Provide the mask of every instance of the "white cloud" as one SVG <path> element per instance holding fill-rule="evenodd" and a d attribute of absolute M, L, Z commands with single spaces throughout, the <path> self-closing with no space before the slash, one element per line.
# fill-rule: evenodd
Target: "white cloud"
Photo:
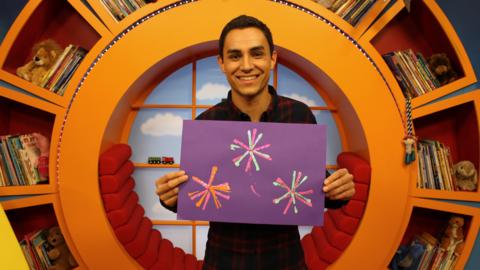
<path fill-rule="evenodd" d="M 207 82 L 209 83 L 204 84 L 197 93 L 197 98 L 200 100 L 217 99 L 226 98 L 230 87 L 224 84 L 216 83 Z"/>
<path fill-rule="evenodd" d="M 309 106 L 317 106 L 315 102 L 315 101 L 312 100 L 305 96 L 298 95 L 297 93 L 293 93 L 291 94 L 287 94 L 283 96 L 285 96 L 302 102 Z"/>
<path fill-rule="evenodd" d="M 181 136 L 183 119 L 179 116 L 177 116 L 171 113 L 167 113 L 163 114 L 159 113 L 152 118 L 147 119 L 141 126 L 141 132 L 146 135 L 157 136 L 167 136 L 165 135 Z"/>

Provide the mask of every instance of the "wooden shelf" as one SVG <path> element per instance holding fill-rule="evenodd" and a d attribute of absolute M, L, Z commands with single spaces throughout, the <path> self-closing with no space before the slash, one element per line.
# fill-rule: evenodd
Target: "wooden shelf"
<path fill-rule="evenodd" d="M 403 97 L 399 84 L 381 56 L 390 52 L 411 49 L 415 52 L 420 52 L 427 58 L 433 54 L 445 52 L 449 58 L 455 71 L 457 72 L 459 78 L 455 81 L 440 87 L 432 91 L 418 97 L 412 99 L 412 106 L 415 108 L 472 84 L 477 80 L 473 68 L 462 44 L 453 27 L 446 16 L 434 0 L 412 1 L 411 12 L 407 11 L 403 1 L 398 1 L 384 14 L 373 24 L 361 39 L 363 44 L 369 51 L 378 52 L 378 55 L 371 55 L 374 60 L 382 71 L 388 83 L 393 90 L 397 92 L 396 96 Z"/>
<path fill-rule="evenodd" d="M 88 3 L 110 31 L 117 34 L 121 32 L 124 28 L 125 29 L 134 22 L 148 14 L 160 8 L 176 1 L 156 1 L 152 3 L 149 3 L 145 6 L 135 11 L 124 18 L 122 20 L 118 21 L 103 4 L 101 0 L 87 0 Z M 161 6 L 157 4 L 160 2 Z"/>
<path fill-rule="evenodd" d="M 60 96 L 48 90 L 37 86 L 32 83 L 22 79 L 16 75 L 16 69 L 28 62 L 32 56 L 31 50 L 34 44 L 47 39 L 52 39 L 58 42 L 60 46 L 64 48 L 70 44 L 74 44 L 82 47 L 89 51 L 103 35 L 110 35 L 105 27 L 96 19 L 95 15 L 91 14 L 81 2 L 71 0 L 67 1 L 59 0 L 31 0 L 23 9 L 9 30 L 4 40 L 0 49 L 0 79 L 24 89 L 33 94 L 57 104 L 66 106 L 68 99 L 68 95 Z"/>
<path fill-rule="evenodd" d="M 446 227 L 451 216 L 454 215 L 463 217 L 465 221 L 464 227 L 464 241 L 465 245 L 462 253 L 457 261 L 455 269 L 464 269 L 466 263 L 469 257 L 478 232 L 480 214 L 480 210 L 474 207 L 470 207 L 457 204 L 448 203 L 439 201 L 416 198 L 412 198 L 409 204 L 410 212 L 410 220 L 404 232 L 400 245 L 408 245 L 412 240 L 414 236 L 426 232 L 437 238 L 441 236 Z"/>
<path fill-rule="evenodd" d="M 412 114 L 415 132 L 419 139 L 430 139 L 439 141 L 449 147 L 453 164 L 463 160 L 469 160 L 474 163 L 478 171 L 480 157 L 479 148 L 480 120 L 478 116 L 480 113 L 480 99 L 479 90 L 441 101 L 415 109 Z M 480 201 L 480 190 L 477 186 L 477 190 L 472 192 L 448 191 L 414 188 L 412 191 L 412 195 L 420 197 L 431 198 L 439 198 L 457 200 Z M 416 187 L 416 180 L 415 176 L 412 180 L 412 186 Z"/>
<path fill-rule="evenodd" d="M 19 241 L 27 234 L 38 230 L 47 228 L 58 225 L 72 254 L 80 266 L 83 265 L 78 252 L 72 243 L 72 241 L 62 217 L 60 203 L 56 194 L 48 194 L 46 195 L 33 196 L 19 199 L 15 199 L 3 201 L 1 203 L 18 240 Z"/>
<path fill-rule="evenodd" d="M 291 0 L 290 2 L 294 3 L 298 5 L 309 9 L 322 16 L 337 26 L 350 36 L 355 39 L 359 39 L 389 3 L 391 0 L 386 0 L 376 1 L 358 22 L 355 26 L 352 25 L 330 10 L 324 7 L 324 6 L 313 1 L 307 1 Z"/>
<path fill-rule="evenodd" d="M 25 134 L 34 132 L 38 132 L 50 139 L 50 157 L 55 157 L 56 155 L 58 133 L 61 123 L 64 110 L 60 107 L 56 105 L 30 96 L 25 95 L 16 91 L 0 87 L 0 135 L 19 134 Z M 29 186 L 16 186 L 0 187 L 0 196 L 13 195 L 51 193 L 56 191 L 55 161 L 50 158 L 49 171 L 49 182 L 46 184 L 41 184 Z"/>

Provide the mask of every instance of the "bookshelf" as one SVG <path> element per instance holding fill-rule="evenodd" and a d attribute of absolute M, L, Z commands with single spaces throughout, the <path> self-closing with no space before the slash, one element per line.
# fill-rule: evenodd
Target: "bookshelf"
<path fill-rule="evenodd" d="M 10 224 L 18 241 L 22 240 L 27 234 L 43 229 L 49 228 L 53 226 L 59 226 L 71 253 L 80 266 L 80 256 L 72 244 L 70 236 L 63 220 L 61 217 L 61 210 L 60 203 L 57 196 L 53 194 L 48 194 L 46 195 L 41 195 L 9 200 L 5 200 L 1 202 L 3 208 Z"/>
<path fill-rule="evenodd" d="M 464 269 L 469 256 L 478 233 L 477 229 L 479 225 L 480 212 L 477 208 L 466 206 L 447 203 L 439 201 L 429 200 L 418 198 L 412 198 L 409 204 L 410 218 L 402 238 L 400 245 L 409 245 L 413 239 L 415 235 L 419 235 L 423 232 L 427 232 L 434 237 L 440 242 L 442 235 L 448 224 L 448 222 L 451 216 L 459 216 L 463 218 L 465 223 L 463 227 L 464 235 L 464 243 L 465 245 L 463 251 L 459 257 L 454 269 Z"/>
<path fill-rule="evenodd" d="M 22 66 L 32 57 L 31 52 L 33 45 L 46 39 L 54 39 L 63 49 L 70 44 L 74 44 L 82 47 L 89 51 L 101 37 L 108 34 L 106 28 L 98 21 L 94 15 L 87 12 L 87 8 L 79 1 L 47 0 L 34 0 L 27 3 L 9 30 L 2 44 L 0 51 L 0 79 L 26 90 L 35 95 L 60 105 L 65 106 L 71 93 L 67 88 L 66 93 L 62 96 L 49 91 L 31 83 L 17 76 L 16 71 L 17 67 Z"/>
<path fill-rule="evenodd" d="M 470 160 L 478 169 L 479 165 L 479 132 L 480 120 L 478 117 L 480 111 L 479 96 L 476 91 L 469 93 L 457 96 L 428 105 L 415 109 L 412 116 L 416 135 L 421 139 L 431 139 L 440 141 L 450 148 L 453 165 L 462 160 Z M 414 188 L 412 195 L 427 198 L 439 198 L 455 200 L 474 201 L 480 201 L 480 190 L 470 191 L 450 191 L 426 189 Z M 412 186 L 415 187 L 416 179 L 413 179 Z"/>
<path fill-rule="evenodd" d="M 144 109 L 139 101 L 168 73 L 195 59 L 215 52 L 215 41 L 224 23 L 241 12 L 259 17 L 266 22 L 275 34 L 275 41 L 283 51 L 281 58 L 285 65 L 298 67 L 311 84 L 324 90 L 337 114 L 345 149 L 358 153 L 372 164 L 372 185 L 364 217 L 351 244 L 331 269 L 353 269 L 360 264 L 370 269 L 384 269 L 401 242 L 411 234 L 409 222 L 419 223 L 424 213 L 432 216 L 432 223 L 440 224 L 436 218 L 455 213 L 465 216 L 469 222 L 466 232 L 468 244 L 462 257 L 462 267 L 466 263 L 478 230 L 478 211 L 451 203 L 429 200 L 434 198 L 479 202 L 479 192 L 448 192 L 415 188 L 416 166 L 403 166 L 403 126 L 397 107 L 404 109 L 403 95 L 393 75 L 380 55 L 407 45 L 427 55 L 432 52 L 446 51 L 461 76 L 458 80 L 413 100 L 415 124 L 415 131 L 420 135 L 438 134 L 433 131 L 436 123 L 445 129 L 453 125 L 450 113 L 457 117 L 467 115 L 461 127 L 473 132 L 466 141 L 478 145 L 470 149 L 464 146 L 461 133 L 447 132 L 447 143 L 455 145 L 458 158 L 473 158 L 479 163 L 478 136 L 478 91 L 429 104 L 476 81 L 472 66 L 458 37 L 444 14 L 433 0 L 416 1 L 411 14 L 407 12 L 402 1 L 396 1 L 388 11 L 382 13 L 390 1 L 378 1 L 359 23 L 354 27 L 314 1 L 291 0 L 294 6 L 277 1 L 252 0 L 248 1 L 204 0 L 171 7 L 128 33 L 101 58 L 88 75 L 84 73 L 115 37 L 137 20 L 177 1 L 159 1 L 149 4 L 118 22 L 109 15 L 99 0 L 30 0 L 10 28 L 0 48 L 0 79 L 27 91 L 31 96 L 0 87 L 0 121 L 21 120 L 25 124 L 6 129 L 1 125 L 2 133 L 27 132 L 32 128 L 48 132 L 51 139 L 50 182 L 45 186 L 0 188 L 0 196 L 21 195 L 36 195 L 28 198 L 15 198 L 2 202 L 14 231 L 22 232 L 22 225 L 38 219 L 45 224 L 59 224 L 81 269 L 139 268 L 134 258 L 130 257 L 118 242 L 107 220 L 98 191 L 98 155 L 113 143 L 126 142 L 132 111 Z M 64 95 L 59 96 L 15 76 L 15 69 L 28 59 L 31 46 L 46 37 L 53 37 L 63 44 L 76 43 L 90 51 L 72 78 Z M 372 64 L 352 42 L 321 20 L 312 16 L 311 12 L 321 15 L 358 42 L 385 77 L 391 92 Z M 109 250 L 109 258 L 99 257 L 99 250 Z M 85 75 L 86 79 L 77 94 L 78 82 Z M 143 164 L 135 164 L 138 168 L 162 167 Z M 204 109 L 203 105 L 195 105 L 197 109 Z M 84 2 L 88 3 L 94 11 L 86 7 Z M 16 116 L 4 117 L 13 112 Z M 223 10 L 219 15 L 214 10 Z"/>
<path fill-rule="evenodd" d="M 6 88 L 0 87 L 0 135 L 26 134 L 34 132 L 38 132 L 47 137 L 50 141 L 50 157 L 54 157 L 57 144 L 58 131 L 63 111 L 61 107 L 50 103 Z M 49 193 L 57 191 L 57 186 L 55 182 L 55 165 L 54 161 L 50 159 L 49 174 L 49 180 L 47 183 L 27 186 L 4 186 L 0 187 L 0 196 Z"/>
<path fill-rule="evenodd" d="M 398 1 L 372 25 L 361 39 L 364 43 L 363 44 L 367 49 L 377 53 L 371 55 L 384 73 L 388 83 L 397 93 L 401 93 L 400 87 L 394 76 L 380 55 L 395 51 L 403 50 L 411 48 L 415 52 L 421 52 L 426 59 L 431 55 L 437 53 L 445 52 L 450 60 L 454 69 L 458 75 L 458 79 L 452 82 L 442 86 L 432 91 L 412 99 L 412 106 L 415 108 L 446 95 L 471 84 L 476 81 L 476 77 L 473 68 L 462 44 L 455 31 L 442 11 L 434 0 L 426 0 L 422 1 L 412 1 L 411 12 L 407 11 L 403 1 Z M 403 95 L 398 95 L 398 99 L 403 98 Z"/>
<path fill-rule="evenodd" d="M 294 0 L 289 2 L 291 2 L 303 7 L 310 9 L 320 14 L 325 18 L 337 26 L 350 36 L 355 39 L 359 39 L 365 32 L 368 28 L 388 5 L 392 1 L 388 0 L 377 0 L 366 12 L 356 25 L 352 25 L 327 8 L 320 4 L 315 2 L 315 0 L 302 1 Z"/>
<path fill-rule="evenodd" d="M 116 19 L 114 16 L 105 5 L 104 2 L 108 2 L 108 0 L 87 0 L 87 2 L 98 16 L 101 20 L 112 33 L 117 33 L 124 29 L 140 18 L 153 11 L 160 7 L 155 3 L 159 0 L 150 1 L 144 6 L 136 10 L 128 15 L 124 18 L 120 20 Z M 118 4 L 129 0 L 122 0 L 120 1 L 110 1 Z M 164 1 L 160 1 L 163 5 L 168 4 Z"/>

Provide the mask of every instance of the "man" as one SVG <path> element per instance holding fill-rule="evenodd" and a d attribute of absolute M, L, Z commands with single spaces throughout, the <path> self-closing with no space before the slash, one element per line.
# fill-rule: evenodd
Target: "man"
<path fill-rule="evenodd" d="M 267 26 L 255 18 L 243 15 L 229 22 L 222 31 L 219 42 L 218 64 L 225 75 L 231 87 L 227 100 L 216 105 L 198 116 L 197 120 L 219 120 L 316 124 L 316 120 L 308 107 L 304 104 L 298 101 L 277 95 L 275 89 L 268 85 L 270 71 L 274 68 L 277 58 L 271 33 Z M 206 252 L 204 260 L 204 269 L 306 269 L 302 247 L 297 226 L 279 225 L 239 224 L 235 223 L 210 222 Z M 326 208 L 337 208 L 345 204 L 355 193 L 353 177 L 346 169 L 340 169 L 326 178 L 323 189 L 326 194 Z M 175 212 L 178 195 L 178 186 L 189 178 L 183 170 L 167 174 L 158 179 L 156 183 L 156 191 L 163 205 L 169 209 Z"/>

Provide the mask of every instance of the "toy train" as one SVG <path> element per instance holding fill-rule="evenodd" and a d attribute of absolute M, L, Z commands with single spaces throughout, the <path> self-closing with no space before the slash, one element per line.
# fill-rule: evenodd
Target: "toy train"
<path fill-rule="evenodd" d="M 171 165 L 175 163 L 173 157 L 169 157 L 164 156 L 160 157 L 148 157 L 148 164 L 165 164 L 163 165 L 169 164 Z"/>

